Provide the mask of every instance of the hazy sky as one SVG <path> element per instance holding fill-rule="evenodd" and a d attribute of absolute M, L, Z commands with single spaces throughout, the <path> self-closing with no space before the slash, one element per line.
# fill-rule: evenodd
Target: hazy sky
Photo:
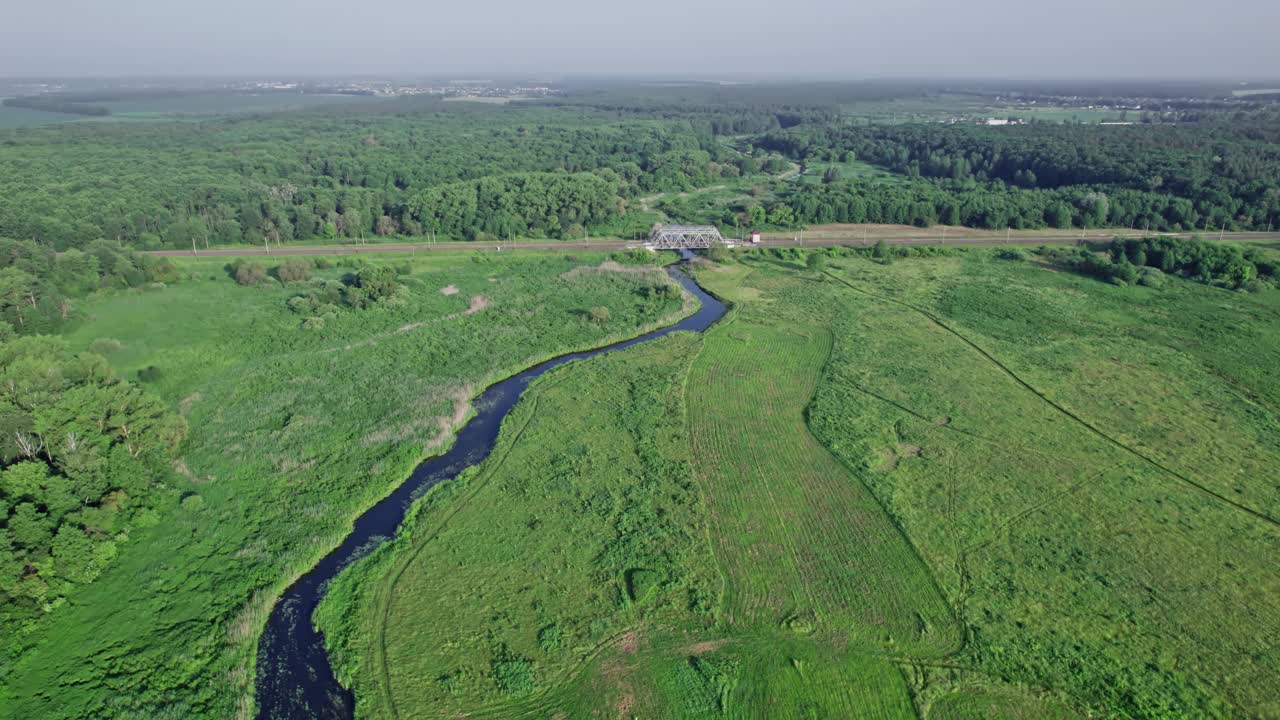
<path fill-rule="evenodd" d="M 732 73 L 862 78 L 896 76 L 1197 77 L 1280 76 L 1280 0 L 876 0 L 646 0 L 626 3 L 587 0 L 7 0 L 0 11 L 0 76 L 42 75 L 321 74 L 369 74 L 506 73 L 510 74 L 623 73 L 703 76 Z"/>

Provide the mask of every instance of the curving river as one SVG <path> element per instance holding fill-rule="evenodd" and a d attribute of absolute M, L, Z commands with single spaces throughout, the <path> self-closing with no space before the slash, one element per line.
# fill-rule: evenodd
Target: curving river
<path fill-rule="evenodd" d="M 484 460 L 493 449 L 502 421 L 534 378 L 558 366 L 649 341 L 677 331 L 702 332 L 726 312 L 725 306 L 680 272 L 668 268 L 668 273 L 702 303 L 694 314 L 673 325 L 602 348 L 564 355 L 544 362 L 488 387 L 475 401 L 476 415 L 459 430 L 450 451 L 420 463 L 402 485 L 359 517 L 342 543 L 288 589 L 271 612 L 258 647 L 256 693 L 259 720 L 274 720 L 316 718 L 343 720 L 353 717 L 354 697 L 335 680 L 321 636 L 310 619 L 329 582 L 348 564 L 396 534 L 410 504 L 430 487 L 457 476 L 461 471 Z"/>

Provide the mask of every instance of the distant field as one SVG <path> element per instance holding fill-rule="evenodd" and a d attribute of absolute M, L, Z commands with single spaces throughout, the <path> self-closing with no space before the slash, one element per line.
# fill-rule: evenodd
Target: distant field
<path fill-rule="evenodd" d="M 0 106 L 0 129 L 44 125 L 83 119 L 83 116 L 61 113 L 47 112 L 23 108 Z"/>
<path fill-rule="evenodd" d="M 365 104 L 378 102 L 378 97 L 332 94 L 274 93 L 246 94 L 194 94 L 178 97 L 168 97 L 103 103 L 113 111 L 111 117 L 121 118 L 194 114 L 199 115 L 270 112 L 294 110 L 323 106 Z"/>
<path fill-rule="evenodd" d="M 176 119 L 185 116 L 210 116 L 226 114 L 279 112 L 335 105 L 348 105 L 379 102 L 377 97 L 332 94 L 272 93 L 251 94 L 193 93 L 178 97 L 159 97 L 146 99 L 99 103 L 111 109 L 111 115 L 95 117 L 66 113 L 56 113 L 0 106 L 0 128 L 22 127 L 67 122 L 98 122 Z"/>
<path fill-rule="evenodd" d="M 446 102 L 471 102 L 485 104 L 503 105 L 512 102 L 514 98 L 500 97 L 462 96 L 450 96 L 442 99 Z"/>
<path fill-rule="evenodd" d="M 1084 107 L 1072 107 L 1011 105 L 997 102 L 992 96 L 958 93 L 942 93 L 887 100 L 878 100 L 844 104 L 841 109 L 848 115 L 867 122 L 885 123 L 904 122 L 933 122 L 954 119 L 978 121 L 988 118 L 1018 117 L 1029 120 L 1034 119 L 1055 122 L 1095 122 L 1127 120 L 1138 121 L 1141 115 L 1141 111 L 1108 110 Z"/>

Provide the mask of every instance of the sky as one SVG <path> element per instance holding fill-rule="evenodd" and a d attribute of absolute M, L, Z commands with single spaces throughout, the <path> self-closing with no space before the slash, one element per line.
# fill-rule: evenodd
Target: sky
<path fill-rule="evenodd" d="M 536 75 L 593 74 L 847 78 L 919 77 L 1136 78 L 1227 78 L 1280 76 L 1280 0 L 877 0 L 649 0 L 627 3 L 598 0 L 77 0 L 6 0 L 0 14 L 0 76 L 499 74 Z"/>

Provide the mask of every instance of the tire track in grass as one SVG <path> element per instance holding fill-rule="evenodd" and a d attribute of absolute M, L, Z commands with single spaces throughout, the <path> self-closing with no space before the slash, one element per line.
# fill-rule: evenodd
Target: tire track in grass
<path fill-rule="evenodd" d="M 1208 496 L 1274 527 L 1280 528 L 1280 520 L 1265 513 L 1236 501 L 1184 475 L 1100 429 L 1050 398 L 1023 379 L 989 352 L 946 323 L 934 313 L 905 301 L 877 294 L 859 287 L 827 269 L 824 274 L 859 293 L 872 298 L 907 308 L 925 317 L 975 351 L 1022 387 L 1058 412 L 1109 444 L 1135 457 L 1144 463 Z"/>

